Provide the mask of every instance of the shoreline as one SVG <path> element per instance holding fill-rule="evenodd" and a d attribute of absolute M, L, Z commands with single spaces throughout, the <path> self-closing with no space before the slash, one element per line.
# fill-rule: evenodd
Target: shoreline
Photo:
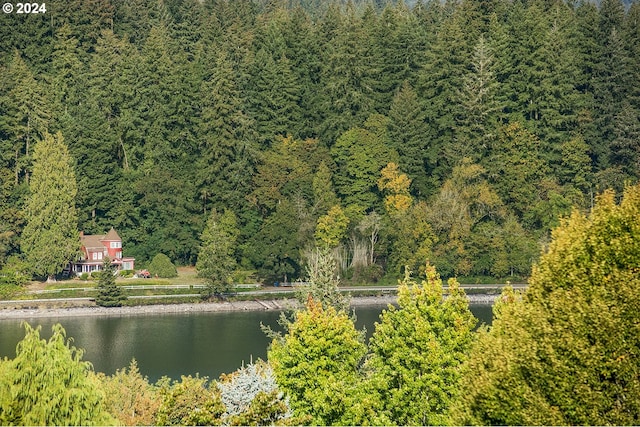
<path fill-rule="evenodd" d="M 28 308 L 4 309 L 0 310 L 0 320 L 25 320 L 37 318 L 112 316 L 151 315 L 197 313 L 216 313 L 244 311 L 280 311 L 298 308 L 299 304 L 294 298 L 289 299 L 257 300 L 226 302 L 214 302 L 142 305 L 138 306 L 112 307 L 108 308 L 104 307 L 92 306 L 57 308 Z M 396 303 L 397 299 L 395 295 L 351 297 L 351 307 L 380 305 L 385 306 Z M 468 295 L 469 302 L 479 304 L 492 304 L 498 295 L 482 294 Z"/>

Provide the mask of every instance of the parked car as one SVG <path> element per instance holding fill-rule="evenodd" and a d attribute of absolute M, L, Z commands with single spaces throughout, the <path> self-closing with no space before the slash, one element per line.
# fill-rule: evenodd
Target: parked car
<path fill-rule="evenodd" d="M 149 271 L 147 270 L 140 270 L 136 275 L 137 278 L 151 278 L 151 275 Z"/>

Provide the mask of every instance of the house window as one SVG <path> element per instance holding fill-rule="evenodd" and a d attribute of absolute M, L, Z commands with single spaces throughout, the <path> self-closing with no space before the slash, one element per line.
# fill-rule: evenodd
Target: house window
<path fill-rule="evenodd" d="M 110 242 L 110 248 L 121 248 L 121 242 L 119 241 L 114 241 Z"/>
<path fill-rule="evenodd" d="M 92 255 L 92 260 L 97 260 L 98 258 L 98 254 L 95 252 L 93 252 Z"/>
<path fill-rule="evenodd" d="M 103 253 L 102 252 L 98 252 L 97 254 L 98 256 L 98 260 L 101 260 L 102 258 Z"/>

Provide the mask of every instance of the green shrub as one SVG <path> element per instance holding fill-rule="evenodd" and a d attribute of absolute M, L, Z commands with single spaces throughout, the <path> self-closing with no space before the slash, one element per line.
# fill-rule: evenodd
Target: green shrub
<path fill-rule="evenodd" d="M 177 277 L 177 270 L 175 266 L 167 256 L 159 252 L 153 259 L 150 264 L 148 269 L 152 276 L 156 276 L 162 278 L 170 278 Z"/>
<path fill-rule="evenodd" d="M 14 360 L 0 359 L 0 425 L 110 425 L 115 421 L 107 412 L 103 404 L 104 396 L 90 363 L 82 360 L 83 350 L 71 346 L 64 329 L 59 323 L 52 327 L 53 333 L 49 341 L 40 337 L 41 326 L 34 328 L 24 322 L 25 338 L 17 344 L 16 356 Z"/>
<path fill-rule="evenodd" d="M 120 270 L 119 273 L 119 275 L 120 277 L 129 278 L 134 276 L 135 272 L 134 270 Z"/>
<path fill-rule="evenodd" d="M 80 279 L 85 281 L 88 280 L 90 276 L 89 273 L 85 272 L 83 272 L 79 277 Z"/>

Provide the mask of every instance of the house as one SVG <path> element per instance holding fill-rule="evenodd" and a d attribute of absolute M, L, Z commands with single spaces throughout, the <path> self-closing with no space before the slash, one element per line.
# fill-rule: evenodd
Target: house
<path fill-rule="evenodd" d="M 77 275 L 101 270 L 104 258 L 108 256 L 111 260 L 111 262 L 119 270 L 133 270 L 135 258 L 129 257 L 123 257 L 122 246 L 122 240 L 113 227 L 106 235 L 86 235 L 80 231 L 81 249 L 82 254 L 79 260 L 71 263 L 71 272 Z"/>

